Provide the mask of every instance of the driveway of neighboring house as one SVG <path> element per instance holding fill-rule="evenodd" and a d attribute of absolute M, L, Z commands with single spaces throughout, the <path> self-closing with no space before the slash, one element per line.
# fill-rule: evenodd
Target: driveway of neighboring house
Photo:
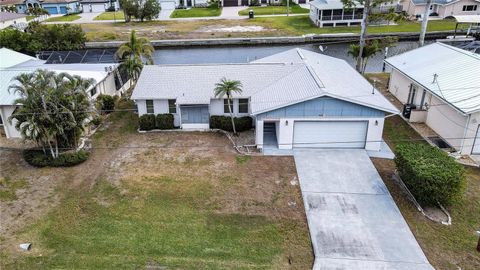
<path fill-rule="evenodd" d="M 169 20 L 171 19 L 170 16 L 174 11 L 174 9 L 161 9 L 158 17 L 158 20 Z"/>
<path fill-rule="evenodd" d="M 359 269 L 434 270 L 421 249 L 367 154 L 365 150 L 294 150 L 294 156 L 315 255 L 314 269 L 330 270 L 353 269 Z"/>
<path fill-rule="evenodd" d="M 242 6 L 235 6 L 233 7 L 223 7 L 222 10 L 221 15 L 217 18 L 224 19 L 238 19 L 245 18 L 248 16 L 240 16 L 238 13 L 238 12 L 247 8 L 248 7 Z"/>

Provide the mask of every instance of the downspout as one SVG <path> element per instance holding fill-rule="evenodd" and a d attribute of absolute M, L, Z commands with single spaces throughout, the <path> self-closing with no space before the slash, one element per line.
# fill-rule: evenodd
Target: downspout
<path fill-rule="evenodd" d="M 469 114 L 467 120 L 467 122 L 465 126 L 464 131 L 462 142 L 460 150 L 460 154 L 464 153 L 463 152 L 463 151 L 465 144 L 465 140 L 467 133 L 468 127 L 470 122 L 471 116 L 471 114 Z M 473 148 L 473 145 L 472 146 Z"/>

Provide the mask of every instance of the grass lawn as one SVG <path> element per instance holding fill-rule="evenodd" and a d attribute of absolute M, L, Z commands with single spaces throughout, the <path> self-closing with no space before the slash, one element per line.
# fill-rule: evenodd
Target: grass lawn
<path fill-rule="evenodd" d="M 172 18 L 180 18 L 199 17 L 209 17 L 220 16 L 221 14 L 222 9 L 217 6 L 219 5 L 215 4 L 213 4 L 206 8 L 201 8 L 181 9 L 177 9 L 169 16 Z"/>
<path fill-rule="evenodd" d="M 94 18 L 94 20 L 123 20 L 125 19 L 124 12 L 122 11 L 118 11 L 114 12 L 104 12 Z"/>
<path fill-rule="evenodd" d="M 396 164 L 392 160 L 378 159 L 372 159 L 375 165 L 407 222 L 430 262 L 437 269 L 458 269 L 469 270 L 480 269 L 480 254 L 475 249 L 478 238 L 474 232 L 479 229 L 480 223 L 480 169 L 466 167 L 467 177 L 467 189 L 461 202 L 448 208 L 452 218 L 452 226 L 447 226 L 432 222 L 419 213 L 415 207 L 407 198 L 403 192 L 392 179 Z M 422 142 L 422 137 L 398 116 L 386 118 L 384 128 L 384 139 L 393 150 L 400 143 L 410 140 Z M 376 86 L 385 92 L 389 74 L 377 74 L 367 74 L 368 79 L 375 77 L 378 81 Z"/>
<path fill-rule="evenodd" d="M 27 22 L 28 21 L 29 21 L 37 17 L 38 16 L 28 15 L 26 17 Z"/>
<path fill-rule="evenodd" d="M 360 27 L 350 27 L 320 28 L 312 26 L 308 16 L 302 16 L 262 17 L 250 20 L 238 19 L 240 20 L 226 20 L 222 19 L 214 20 L 206 20 L 190 21 L 188 23 L 179 23 L 175 21 L 161 21 L 120 23 L 84 24 L 80 25 L 85 30 L 88 41 L 127 40 L 131 30 L 136 30 L 138 35 L 154 40 L 171 39 L 214 38 L 237 38 L 260 37 L 291 36 L 297 36 L 307 34 L 350 33 L 360 33 Z M 416 22 L 403 22 L 398 25 L 382 26 L 371 26 L 368 30 L 369 33 L 402 32 L 416 32 L 420 31 L 420 23 Z M 436 20 L 429 22 L 428 31 L 435 31 L 454 30 L 455 26 L 455 22 L 448 20 Z M 234 27 L 239 27 L 258 26 L 263 27 L 262 30 L 251 32 L 234 31 L 230 32 L 224 31 L 216 31 L 217 28 Z"/>
<path fill-rule="evenodd" d="M 0 172 L 9 177 L 8 183 L 13 183 L 13 178 L 28 176 L 34 181 L 48 177 L 62 181 L 51 196 L 59 199 L 53 208 L 36 222 L 29 220 L 28 225 L 14 235 L 0 242 L 0 269 L 126 269 L 179 269 L 307 269 L 312 267 L 313 257 L 299 185 L 291 185 L 290 181 L 296 177 L 294 161 L 291 157 L 239 157 L 223 135 L 204 133 L 136 133 L 137 116 L 130 112 L 118 112 L 109 116 L 106 129 L 100 130 L 93 139 L 94 150 L 89 160 L 78 166 L 70 168 L 25 169 L 23 163 L 7 159 L 22 158 L 14 154 L 0 158 Z M 27 240 L 33 242 L 33 249 L 28 253 L 17 250 L 18 242 Z M 289 202 L 296 202 L 296 206 L 289 206 Z M 28 200 L 28 196 L 19 200 Z"/>
<path fill-rule="evenodd" d="M 269 15 L 286 14 L 287 12 L 287 7 L 285 6 L 259 6 L 257 7 L 250 7 L 246 9 L 242 10 L 237 13 L 240 15 L 249 15 L 249 10 L 253 10 L 255 15 Z M 303 8 L 298 5 L 294 5 L 290 6 L 290 14 L 301 14 L 305 13 L 307 14 L 311 11 L 308 9 Z"/>
<path fill-rule="evenodd" d="M 308 16 L 293 16 L 289 17 L 283 16 L 281 17 L 265 17 L 253 19 L 257 22 L 270 25 L 273 28 L 289 30 L 293 33 L 300 35 L 312 33 L 318 34 L 331 33 L 360 33 L 360 26 L 348 27 L 333 27 L 319 28 L 311 24 L 311 22 Z M 377 33 L 400 32 L 419 32 L 421 24 L 418 22 L 402 22 L 397 25 L 371 26 L 368 29 L 368 33 Z M 428 25 L 428 31 L 434 31 L 455 30 L 455 21 L 451 20 L 431 20 Z"/>
<path fill-rule="evenodd" d="M 81 18 L 82 17 L 76 14 L 70 14 L 72 15 L 67 15 L 56 17 L 52 17 L 45 20 L 45 22 L 56 22 L 69 21 L 73 21 L 77 20 Z"/>

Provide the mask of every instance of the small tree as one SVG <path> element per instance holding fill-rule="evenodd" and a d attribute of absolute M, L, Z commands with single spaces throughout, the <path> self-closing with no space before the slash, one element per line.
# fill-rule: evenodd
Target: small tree
<path fill-rule="evenodd" d="M 155 18 L 157 18 L 160 12 L 161 8 L 159 2 L 156 1 L 158 0 L 137 0 L 137 11 L 136 18 L 141 20 L 139 21 L 143 22 L 145 20 L 152 20 Z"/>
<path fill-rule="evenodd" d="M 214 91 L 215 97 L 220 98 L 224 97 L 225 95 L 227 98 L 227 102 L 230 116 L 232 124 L 234 134 L 236 134 L 236 130 L 235 125 L 233 114 L 231 106 L 231 100 L 233 93 L 240 93 L 243 91 L 242 88 L 243 86 L 241 82 L 237 80 L 228 80 L 224 77 L 223 77 L 220 82 L 215 84 L 215 88 Z"/>
<path fill-rule="evenodd" d="M 135 17 L 138 12 L 138 6 L 134 0 L 120 0 L 120 5 L 124 13 L 125 17 L 125 22 L 130 22 L 132 17 Z"/>
<path fill-rule="evenodd" d="M 351 44 L 348 53 L 350 55 L 356 60 L 360 59 L 361 66 L 359 72 L 364 74 L 369 59 L 380 52 L 382 52 L 386 47 L 391 46 L 398 40 L 394 38 L 386 38 L 381 40 L 372 40 L 367 42 L 361 56 L 360 55 L 360 44 Z"/>

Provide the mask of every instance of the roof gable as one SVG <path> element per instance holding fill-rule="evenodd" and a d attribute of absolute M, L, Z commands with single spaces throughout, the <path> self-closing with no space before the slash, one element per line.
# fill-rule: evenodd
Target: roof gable
<path fill-rule="evenodd" d="M 39 60 L 35 58 L 28 55 L 17 52 L 7 48 L 2 47 L 4 48 L 0 48 L 0 60 L 1 58 L 0 64 L 0 68 L 6 68 L 14 66 L 31 60 Z"/>

